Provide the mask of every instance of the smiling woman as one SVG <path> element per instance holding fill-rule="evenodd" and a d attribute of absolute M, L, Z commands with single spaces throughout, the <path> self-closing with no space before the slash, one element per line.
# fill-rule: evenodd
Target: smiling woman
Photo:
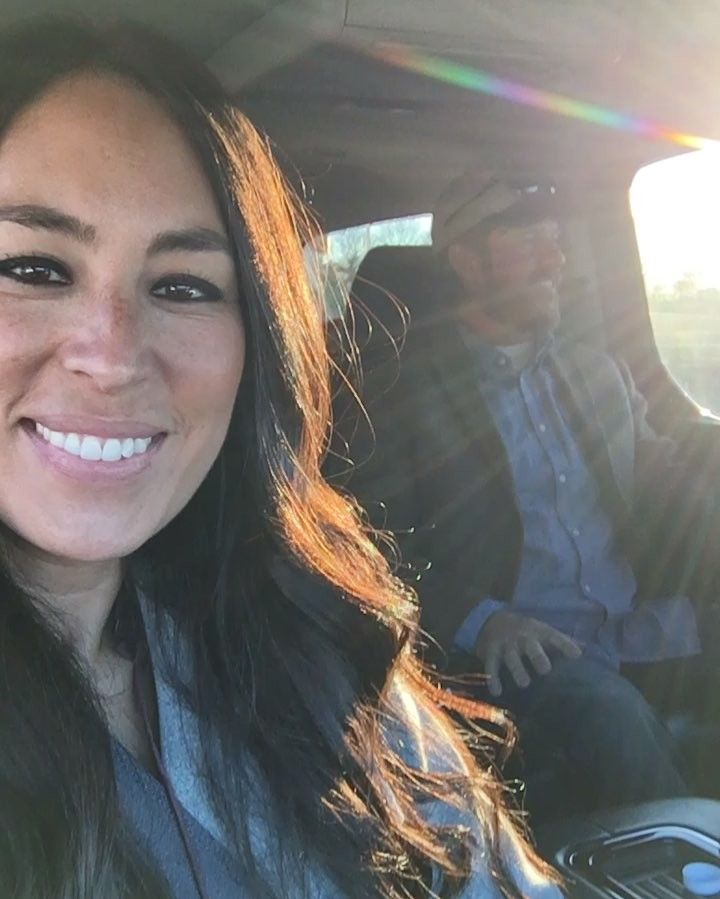
<path fill-rule="evenodd" d="M 551 876 L 511 826 L 494 779 L 479 771 L 439 704 L 463 706 L 429 685 L 412 652 L 416 628 L 413 599 L 388 570 L 351 505 L 320 478 L 329 417 L 328 367 L 320 308 L 305 279 L 299 234 L 303 224 L 261 139 L 205 70 L 157 37 L 126 27 L 101 35 L 76 25 L 53 22 L 0 37 L 0 733 L 13 736 L 0 745 L 0 893 L 17 897 L 293 897 L 448 896 L 557 896 Z"/>
<path fill-rule="evenodd" d="M 78 73 L 55 84 L 15 119 L 0 148 L 0 401 L 8 427 L 0 470 L 5 481 L 0 506 L 3 521 L 28 542 L 66 557 L 89 560 L 128 555 L 171 520 L 188 501 L 216 458 L 226 433 L 243 366 L 244 340 L 233 261 L 216 201 L 199 161 L 172 118 L 149 96 L 113 76 Z M 98 491 L 99 484 L 118 488 Z"/>

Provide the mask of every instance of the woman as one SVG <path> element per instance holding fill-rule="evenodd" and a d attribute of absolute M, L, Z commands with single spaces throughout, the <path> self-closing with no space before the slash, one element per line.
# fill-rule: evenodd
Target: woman
<path fill-rule="evenodd" d="M 415 628 L 412 599 L 388 571 L 351 506 L 320 478 L 329 402 L 321 312 L 306 283 L 298 234 L 301 222 L 262 141 L 205 70 L 156 37 L 129 27 L 102 34 L 57 21 L 7 34 L 0 42 L 0 513 L 3 526 L 0 709 L 0 881 L 2 894 L 18 897 L 296 897 L 441 896 L 558 895 L 543 867 L 512 829 L 495 783 L 474 766 L 411 654 Z"/>

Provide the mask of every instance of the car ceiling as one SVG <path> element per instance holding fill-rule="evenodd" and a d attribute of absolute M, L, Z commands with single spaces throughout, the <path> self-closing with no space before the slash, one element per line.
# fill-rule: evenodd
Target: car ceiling
<path fill-rule="evenodd" d="M 205 0 L 199 5 L 172 0 L 1 0 L 6 21 L 61 11 L 101 22 L 127 17 L 162 30 L 207 60 L 251 117 L 269 135 L 287 172 L 331 228 L 430 208 L 443 182 L 472 163 L 484 162 L 512 177 L 603 184 L 621 171 L 629 174 L 644 162 L 681 152 L 679 145 L 587 123 L 467 90 L 381 61 L 377 56 L 384 43 L 450 61 L 496 76 L 665 125 L 675 131 L 720 139 L 720 3 L 704 0 L 441 0 Z"/>

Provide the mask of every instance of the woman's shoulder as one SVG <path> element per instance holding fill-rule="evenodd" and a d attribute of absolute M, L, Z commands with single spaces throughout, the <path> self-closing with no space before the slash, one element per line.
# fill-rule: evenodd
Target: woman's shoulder
<path fill-rule="evenodd" d="M 422 802 L 422 817 L 434 826 L 465 827 L 474 835 L 476 848 L 472 860 L 472 875 L 458 899 L 490 899 L 501 894 L 497 883 L 494 860 L 498 860 L 507 878 L 514 882 L 520 895 L 532 899 L 561 899 L 562 892 L 534 862 L 510 817 L 503 809 L 497 810 L 488 798 L 486 822 L 468 803 L 465 808 L 438 798 Z M 397 676 L 389 686 L 386 700 L 388 710 L 386 737 L 392 748 L 409 767 L 426 774 L 471 775 L 465 755 L 446 739 L 432 703 L 424 701 Z M 494 835 L 490 823 L 497 829 Z"/>
<path fill-rule="evenodd" d="M 497 853 L 492 853 L 487 829 L 472 810 L 434 799 L 421 803 L 420 814 L 429 824 L 439 826 L 468 828 L 476 837 L 476 849 L 472 862 L 473 874 L 457 899 L 500 899 L 501 894 L 493 874 L 492 857 L 498 856 L 506 873 L 517 885 L 519 893 L 528 899 L 560 899 L 560 891 L 533 866 L 507 815 L 499 814 L 488 801 L 488 820 L 497 815 Z M 202 781 L 196 766 L 198 732 L 195 718 L 177 699 L 162 677 L 163 661 L 159 649 L 164 637 L 175 645 L 174 661 L 183 668 L 190 660 L 177 648 L 183 641 L 175 639 L 171 628 L 169 632 L 158 631 L 156 616 L 148 601 L 143 598 L 142 605 L 151 651 L 156 663 L 155 673 L 164 760 L 170 780 L 183 806 L 212 834 L 222 840 L 221 832 L 200 785 Z M 423 702 L 416 691 L 396 676 L 392 678 L 387 690 L 384 715 L 386 740 L 397 756 L 409 767 L 425 774 L 470 774 L 463 755 L 443 735 L 436 710 L 431 701 Z M 261 804 L 262 789 L 259 789 L 256 837 L 261 848 L 266 841 Z M 319 889 L 316 896 L 333 894 Z"/>

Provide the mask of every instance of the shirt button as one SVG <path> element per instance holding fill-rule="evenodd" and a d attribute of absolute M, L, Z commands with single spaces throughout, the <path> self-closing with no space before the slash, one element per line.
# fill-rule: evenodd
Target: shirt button
<path fill-rule="evenodd" d="M 591 588 L 589 584 L 585 584 L 583 587 L 583 589 L 584 593 L 589 594 L 590 594 L 591 590 Z"/>
<path fill-rule="evenodd" d="M 558 478 L 559 482 L 563 484 L 567 482 L 566 481 L 567 479 L 565 474 L 560 474 Z"/>
<path fill-rule="evenodd" d="M 580 536 L 580 530 L 576 528 L 574 528 L 571 533 L 572 533 L 572 536 L 576 537 L 576 538 Z"/>
<path fill-rule="evenodd" d="M 546 431 L 546 425 L 544 424 L 540 424 L 539 426 L 539 430 L 541 433 L 545 433 Z"/>

